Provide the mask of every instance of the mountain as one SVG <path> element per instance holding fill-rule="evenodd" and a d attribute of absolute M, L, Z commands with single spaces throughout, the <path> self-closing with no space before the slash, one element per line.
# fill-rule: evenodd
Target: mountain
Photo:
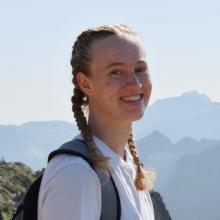
<path fill-rule="evenodd" d="M 216 145 L 220 145 L 220 140 L 201 139 L 200 142 L 194 139 L 189 137 L 185 137 L 176 143 L 174 143 L 166 136 L 158 131 L 155 131 L 143 138 L 137 141 L 137 145 L 140 157 L 143 163 L 146 168 L 153 168 L 156 172 L 157 176 L 156 187 L 160 191 L 163 186 L 169 179 L 173 173 L 176 167 L 176 165 L 179 159 L 188 154 L 196 154 L 202 152 L 211 148 Z"/>
<path fill-rule="evenodd" d="M 220 163 L 219 159 L 220 151 L 220 144 L 218 144 L 202 152 L 195 154 L 186 154 L 177 162 L 175 170 L 167 183 L 163 186 L 161 190 L 163 193 L 164 198 L 166 198 L 166 202 L 171 214 L 175 220 L 183 220 L 188 219 L 197 220 L 208 220 L 206 219 L 215 220 L 220 219 L 219 205 L 220 191 Z"/>
<path fill-rule="evenodd" d="M 25 164 L 21 163 L 8 163 L 1 159 L 0 164 L 0 219 L 3 220 L 9 220 L 14 210 L 15 206 L 20 200 L 34 179 L 36 179 L 39 174 L 39 172 L 34 172 L 28 167 Z"/>
<path fill-rule="evenodd" d="M 48 153 L 56 148 L 66 141 L 71 139 L 79 132 L 75 125 L 67 122 L 57 121 L 49 121 L 47 122 L 29 122 L 24 124 L 20 126 L 10 125 L 0 125 L 0 157 L 4 157 L 8 161 L 21 161 L 36 170 L 46 166 L 46 162 Z"/>
<path fill-rule="evenodd" d="M 137 121 L 134 125 L 135 131 L 139 138 L 145 136 L 155 130 L 157 130 L 163 133 L 170 138 L 175 142 L 179 140 L 184 137 L 188 136 L 198 140 L 204 138 L 216 139 L 220 139 L 220 103 L 216 102 L 212 102 L 206 95 L 201 94 L 196 91 L 192 91 L 184 93 L 180 96 L 162 99 L 157 101 L 146 109 L 146 112 L 144 117 L 141 121 Z"/>
<path fill-rule="evenodd" d="M 159 151 L 162 151 L 158 147 L 169 146 L 166 151 L 169 149 L 170 152 L 166 152 L 166 160 L 169 161 L 172 154 L 172 144 L 177 142 L 180 147 L 175 148 L 179 150 L 180 156 L 182 148 L 184 154 L 186 148 L 195 148 L 195 152 L 198 150 L 197 143 L 200 147 L 199 139 L 220 139 L 220 103 L 213 102 L 205 95 L 200 94 L 196 91 L 192 91 L 177 97 L 173 97 L 156 101 L 155 103 L 147 108 L 144 118 L 134 124 L 135 137 L 139 140 L 156 131 L 170 138 L 169 140 L 162 142 L 152 137 L 152 141 L 147 144 L 150 145 L 153 140 L 155 142 L 153 146 Z M 66 141 L 71 139 L 79 132 L 75 124 L 61 121 L 49 121 L 47 122 L 29 122 L 19 126 L 11 125 L 0 125 L 0 157 L 4 157 L 8 161 L 22 161 L 33 169 L 36 170 L 46 166 L 47 158 L 48 153 L 56 148 Z M 161 163 L 155 158 L 154 160 L 156 165 Z M 157 140 L 159 143 L 157 147 L 155 147 Z M 185 143 L 184 147 L 181 147 Z"/>
<path fill-rule="evenodd" d="M 152 168 L 156 171 L 157 179 L 154 187 L 161 193 L 173 219 L 178 220 L 208 220 L 206 219 L 215 220 L 220 219 L 220 213 L 218 208 L 220 195 L 220 162 L 219 158 L 220 152 L 220 140 L 202 139 L 198 141 L 190 137 L 186 137 L 174 143 L 167 137 L 156 130 L 149 135 L 137 141 L 137 145 L 140 156 L 143 163 L 146 168 Z"/>

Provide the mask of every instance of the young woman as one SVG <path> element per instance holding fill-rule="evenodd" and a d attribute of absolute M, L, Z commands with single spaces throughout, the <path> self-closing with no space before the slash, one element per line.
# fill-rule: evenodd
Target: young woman
<path fill-rule="evenodd" d="M 132 29 L 125 25 L 105 25 L 97 28 L 87 30 L 81 33 L 77 38 L 73 47 L 72 56 L 71 60 L 74 90 L 72 98 L 72 108 L 77 125 L 81 132 L 76 138 L 84 141 L 88 145 L 92 163 L 96 169 L 109 172 L 114 181 L 120 197 L 121 213 L 121 220 L 154 220 L 154 213 L 153 206 L 149 192 L 153 185 L 153 173 L 148 172 L 143 169 L 136 150 L 132 133 L 132 122 L 142 118 L 150 97 L 152 88 L 148 65 L 144 48 L 137 34 Z M 101 184 L 96 172 L 92 169 L 86 161 L 79 157 L 67 155 L 60 155 L 53 158 L 48 165 L 42 180 L 38 203 L 38 220 L 98 220 L 101 216 L 102 199 L 101 198 Z"/>

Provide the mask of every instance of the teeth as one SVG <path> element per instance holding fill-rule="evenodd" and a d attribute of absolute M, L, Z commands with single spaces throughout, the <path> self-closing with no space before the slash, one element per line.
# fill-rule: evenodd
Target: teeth
<path fill-rule="evenodd" d="M 141 99 L 141 95 L 136 95 L 138 96 L 127 96 L 122 98 L 123 100 L 128 101 L 137 101 Z"/>

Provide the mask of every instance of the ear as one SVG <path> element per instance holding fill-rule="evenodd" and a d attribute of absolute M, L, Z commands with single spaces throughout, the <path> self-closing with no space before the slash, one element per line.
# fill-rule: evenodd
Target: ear
<path fill-rule="evenodd" d="M 92 90 L 89 77 L 84 74 L 85 73 L 79 72 L 78 71 L 76 79 L 79 86 L 82 91 L 85 95 L 90 96 L 92 91 Z"/>

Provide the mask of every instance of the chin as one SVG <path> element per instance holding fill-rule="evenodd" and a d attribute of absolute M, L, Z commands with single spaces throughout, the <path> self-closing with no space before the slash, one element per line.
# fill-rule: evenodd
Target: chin
<path fill-rule="evenodd" d="M 133 123 L 133 121 L 137 121 L 143 118 L 143 114 L 142 116 L 134 118 L 132 121 Z"/>
<path fill-rule="evenodd" d="M 144 114 L 145 113 L 140 112 L 142 113 L 138 113 L 134 114 L 128 116 L 127 119 L 128 120 L 131 122 L 137 121 L 143 118 Z"/>

